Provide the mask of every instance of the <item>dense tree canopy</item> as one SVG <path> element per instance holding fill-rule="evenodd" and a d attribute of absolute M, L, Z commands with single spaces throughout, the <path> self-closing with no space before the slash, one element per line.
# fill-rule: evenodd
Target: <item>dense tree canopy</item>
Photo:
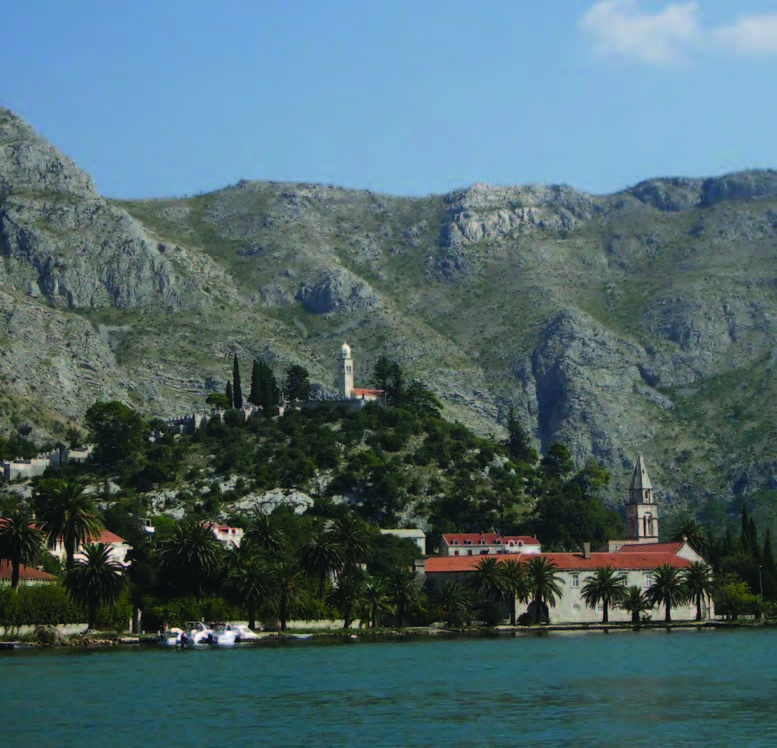
<path fill-rule="evenodd" d="M 101 463 L 112 466 L 121 461 L 130 462 L 139 452 L 148 433 L 148 427 L 144 420 L 130 407 L 118 401 L 97 402 L 88 409 L 84 418 L 85 425 L 89 432 L 91 441 L 95 446 L 94 458 Z"/>

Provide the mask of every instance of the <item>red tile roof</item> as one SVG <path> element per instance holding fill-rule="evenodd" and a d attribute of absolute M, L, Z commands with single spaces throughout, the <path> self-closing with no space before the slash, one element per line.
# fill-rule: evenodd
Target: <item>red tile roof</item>
<path fill-rule="evenodd" d="M 622 553 L 677 553 L 684 543 L 682 540 L 677 542 L 641 544 L 631 544 L 625 545 L 617 552 Z"/>
<path fill-rule="evenodd" d="M 99 533 L 99 536 L 95 538 L 94 542 L 97 542 L 107 544 L 127 544 L 126 540 L 108 530 L 104 529 Z"/>
<path fill-rule="evenodd" d="M 359 388 L 352 388 L 351 393 L 353 398 L 354 397 L 375 396 L 376 397 L 382 396 L 386 393 L 381 389 Z"/>
<path fill-rule="evenodd" d="M 52 582 L 56 581 L 56 577 L 44 571 L 34 568 L 22 565 L 20 568 L 20 581 L 39 581 Z M 10 562 L 6 561 L 0 561 L 0 578 L 1 580 L 10 582 L 12 575 L 12 566 Z"/>
<path fill-rule="evenodd" d="M 665 563 L 680 568 L 689 566 L 691 561 L 678 557 L 674 553 L 662 552 L 630 553 L 626 554 L 593 552 L 588 559 L 578 553 L 543 553 L 539 555 L 555 563 L 559 571 L 593 570 L 597 567 L 610 565 L 617 569 L 654 569 Z M 527 562 L 538 555 L 524 554 L 507 554 L 495 556 L 457 556 L 435 557 L 427 559 L 425 565 L 425 573 L 448 573 L 472 571 L 483 558 L 496 558 L 499 563 L 511 559 L 521 562 Z"/>
<path fill-rule="evenodd" d="M 467 540 L 471 541 L 471 545 L 478 545 L 482 539 L 488 545 L 506 544 L 508 541 L 521 542 L 525 545 L 540 545 L 539 541 L 535 538 L 530 536 L 504 536 L 494 533 L 458 533 L 454 534 L 443 534 L 443 539 L 448 545 L 452 545 L 455 540 L 457 545 L 465 545 Z"/>

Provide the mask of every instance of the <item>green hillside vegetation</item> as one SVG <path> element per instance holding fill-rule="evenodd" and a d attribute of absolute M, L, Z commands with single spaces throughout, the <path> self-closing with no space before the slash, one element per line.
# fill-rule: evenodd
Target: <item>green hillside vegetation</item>
<path fill-rule="evenodd" d="M 564 185 L 470 186 L 439 196 L 396 197 L 320 184 L 248 181 L 189 197 L 114 202 L 100 197 L 89 177 L 11 111 L 0 110 L 0 143 L 13 143 L 19 158 L 1 157 L 0 228 L 5 272 L 0 304 L 0 429 L 5 434 L 32 426 L 34 439 L 61 438 L 96 400 L 127 402 L 146 418 L 167 417 L 201 408 L 204 397 L 223 390 L 231 358 L 306 367 L 316 392 L 333 391 L 333 355 L 345 339 L 354 347 L 358 384 L 382 355 L 398 360 L 411 378 L 420 378 L 443 404 L 446 418 L 466 425 L 480 438 L 502 440 L 511 407 L 541 455 L 558 441 L 568 446 L 578 471 L 590 462 L 602 463 L 613 476 L 602 494 L 615 503 L 624 501 L 629 468 L 640 451 L 650 466 L 663 513 L 720 513 L 735 520 L 743 500 L 775 489 L 772 372 L 777 324 L 774 265 L 777 254 L 777 171 L 751 170 L 708 178 L 655 178 L 610 195 L 588 195 Z"/>

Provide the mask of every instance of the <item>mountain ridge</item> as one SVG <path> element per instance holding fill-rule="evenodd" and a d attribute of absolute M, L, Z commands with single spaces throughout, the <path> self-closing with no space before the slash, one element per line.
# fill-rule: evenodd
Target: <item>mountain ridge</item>
<path fill-rule="evenodd" d="M 206 393 L 224 388 L 232 355 L 266 360 L 278 369 L 301 363 L 326 390 L 334 387 L 334 352 L 345 337 L 354 347 L 362 383 L 380 354 L 394 358 L 441 396 L 447 416 L 499 436 L 511 406 L 543 449 L 556 439 L 568 443 L 578 464 L 594 457 L 614 472 L 613 498 L 625 497 L 623 481 L 637 451 L 644 451 L 668 507 L 699 507 L 721 494 L 731 501 L 742 491 L 771 490 L 777 456 L 771 444 L 773 339 L 777 326 L 777 274 L 771 269 L 777 250 L 777 171 L 759 170 L 706 178 L 656 178 L 606 196 L 589 195 L 564 185 L 475 186 L 415 199 L 308 183 L 247 181 L 191 197 L 125 201 L 101 198 L 91 179 L 13 114 L 0 109 L 0 308 L 3 312 L 1 366 L 7 404 L 0 412 L 0 423 L 11 429 L 24 420 L 11 401 L 40 401 L 67 422 L 78 418 L 95 399 L 123 399 L 148 415 L 165 416 L 203 406 Z M 37 425 L 42 433 L 53 433 L 51 422 Z"/>

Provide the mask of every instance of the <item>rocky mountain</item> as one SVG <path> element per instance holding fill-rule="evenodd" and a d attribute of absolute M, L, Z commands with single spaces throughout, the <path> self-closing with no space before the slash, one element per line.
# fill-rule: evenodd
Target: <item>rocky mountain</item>
<path fill-rule="evenodd" d="M 0 422 L 7 430 L 28 422 L 42 434 L 54 434 L 97 399 L 121 398 L 148 415 L 166 416 L 203 408 L 206 393 L 223 389 L 234 352 L 246 363 L 259 356 L 281 371 L 293 362 L 304 365 L 324 388 L 333 388 L 334 353 L 345 338 L 353 346 L 362 383 L 381 353 L 395 359 L 440 394 L 448 417 L 498 435 L 512 405 L 543 449 L 556 439 L 569 444 L 578 463 L 596 457 L 613 471 L 613 496 L 623 498 L 634 454 L 642 450 L 667 507 L 696 507 L 777 485 L 777 448 L 772 440 L 777 289 L 777 171 L 750 171 L 706 179 L 654 179 L 610 196 L 587 195 L 566 186 L 470 187 L 441 196 L 401 198 L 322 185 L 243 181 L 218 191 L 187 198 L 110 201 L 98 195 L 90 178 L 10 111 L 0 109 Z"/>

